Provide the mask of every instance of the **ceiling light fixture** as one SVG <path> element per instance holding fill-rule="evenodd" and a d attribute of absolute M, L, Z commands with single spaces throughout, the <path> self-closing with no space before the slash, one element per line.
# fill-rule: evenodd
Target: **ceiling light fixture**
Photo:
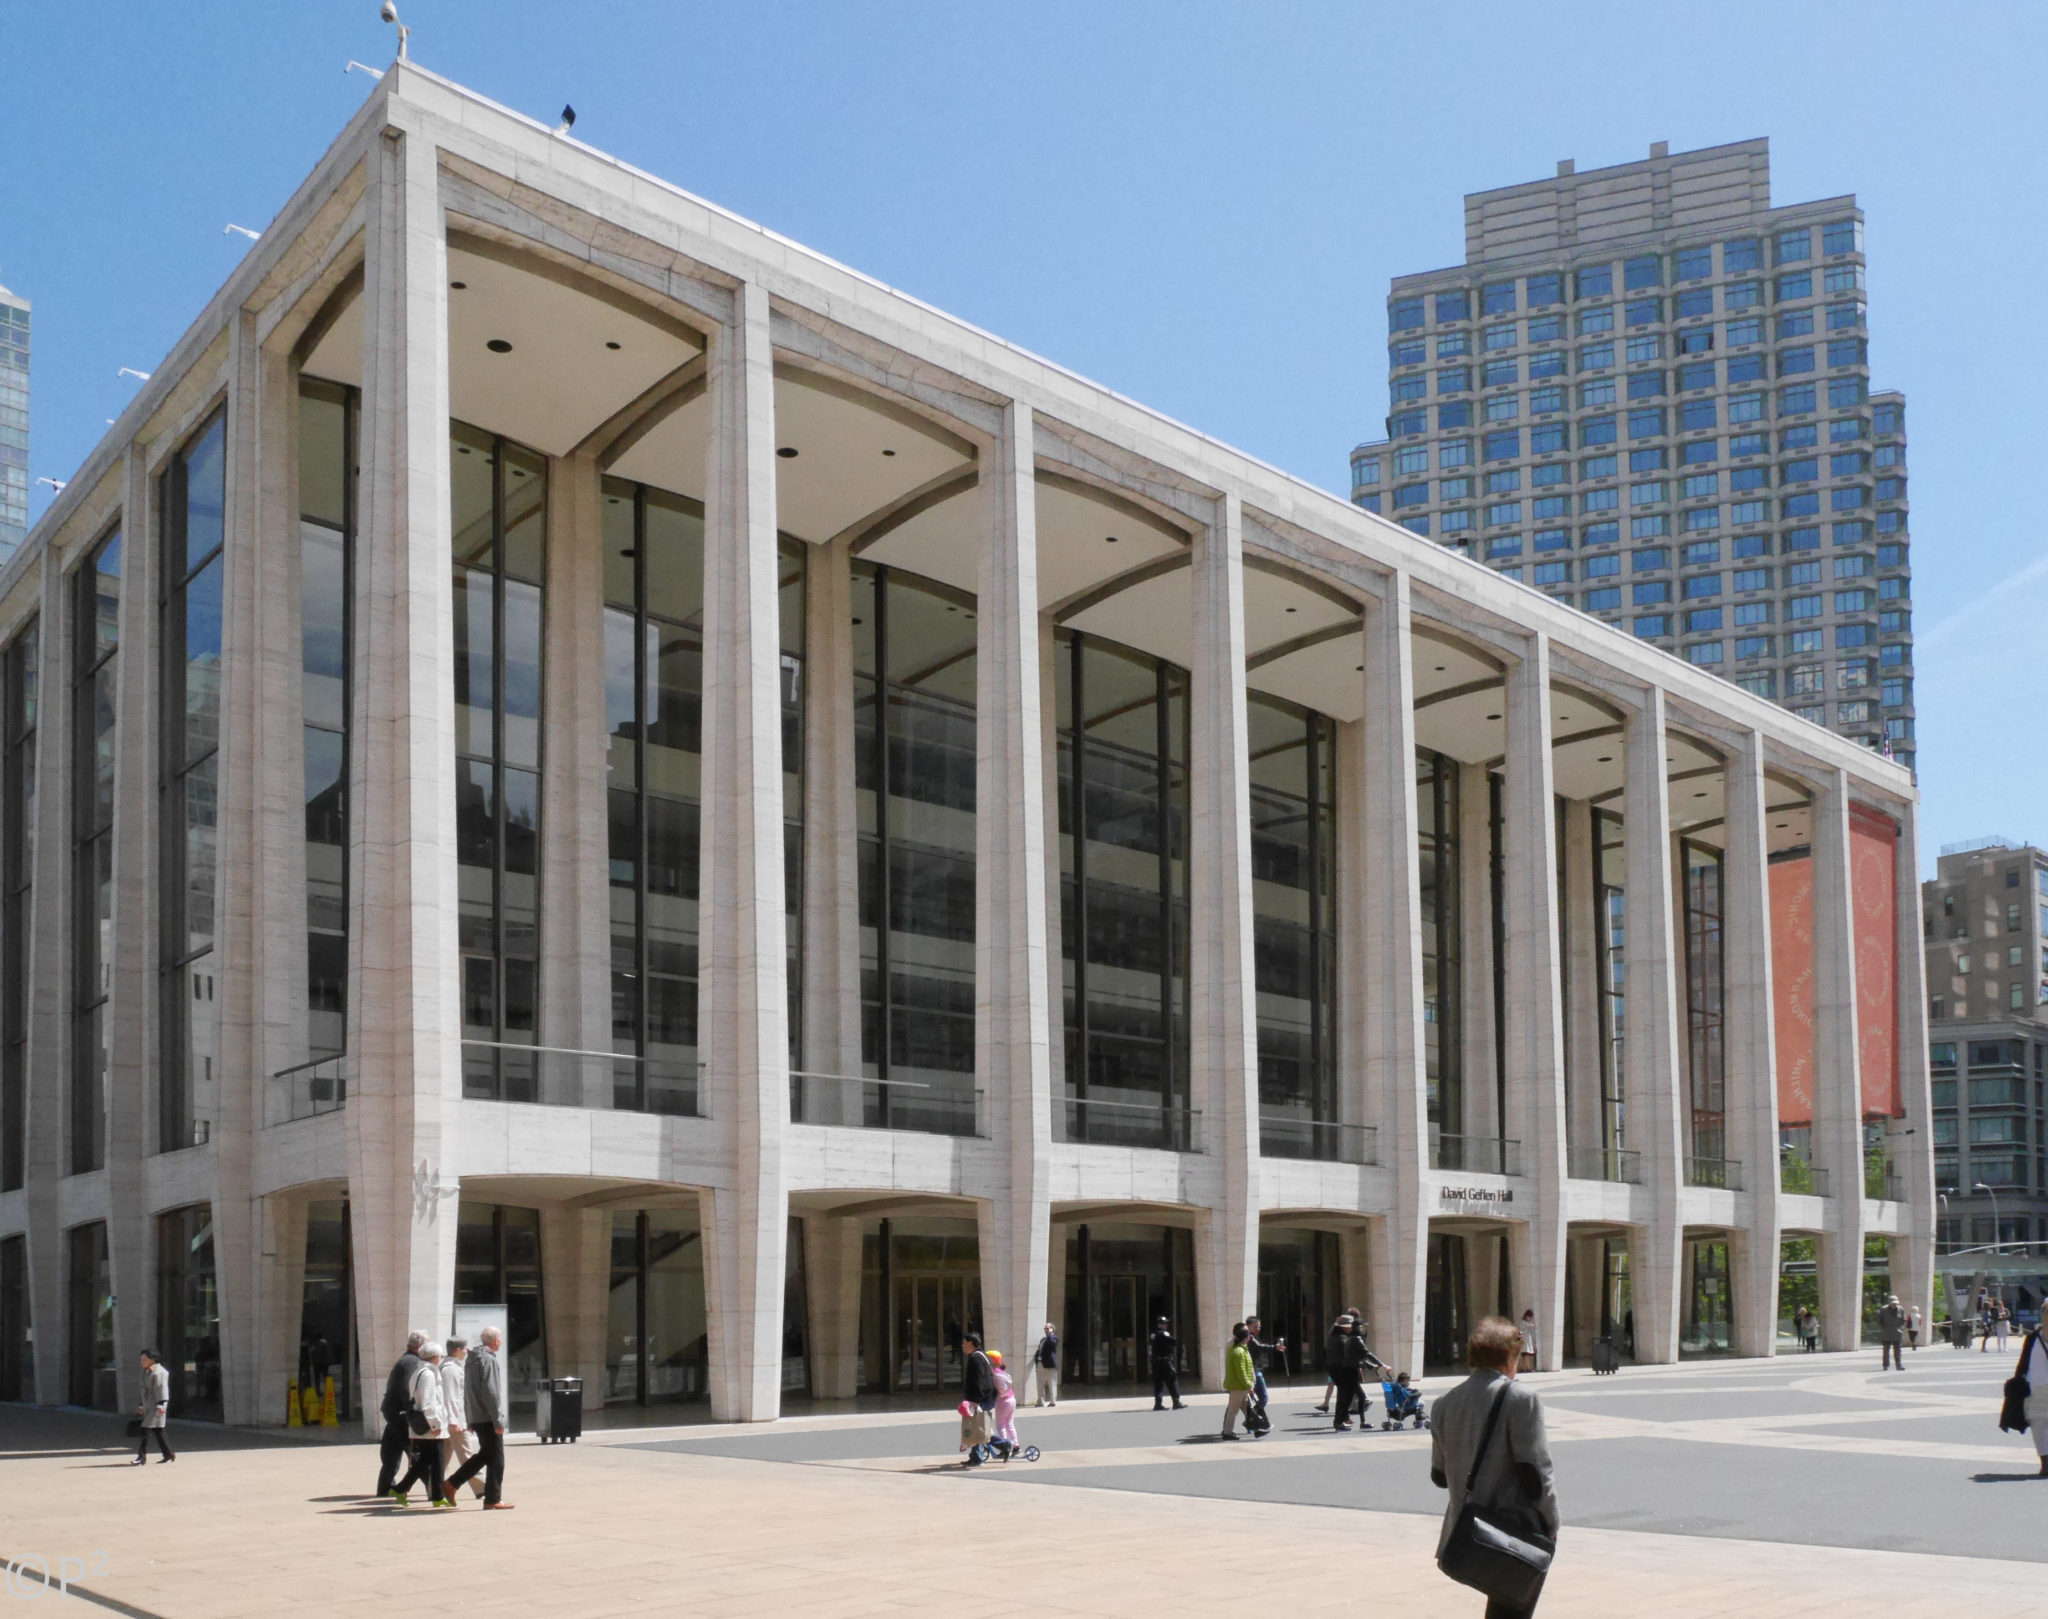
<path fill-rule="evenodd" d="M 880 453 L 885 457 L 894 458 L 897 453 L 893 448 L 884 448 Z"/>
<path fill-rule="evenodd" d="M 1606 763 L 1613 761 L 1613 756 L 1598 756 L 1597 762 Z"/>
<path fill-rule="evenodd" d="M 608 340 L 605 345 L 608 350 L 613 351 L 619 351 L 622 346 L 619 342 Z"/>
<path fill-rule="evenodd" d="M 1489 721 L 1499 721 L 1503 716 L 1499 713 L 1491 713 L 1486 716 Z"/>
<path fill-rule="evenodd" d="M 451 290 L 467 290 L 468 285 L 466 281 L 460 280 L 451 280 L 449 284 Z"/>
<path fill-rule="evenodd" d="M 512 352 L 513 347 L 512 343 L 501 338 L 495 338 L 487 341 L 486 346 L 489 351 L 498 354 L 506 354 Z"/>
<path fill-rule="evenodd" d="M 777 456 L 784 459 L 795 459 L 800 452 L 794 447 L 784 446 L 777 449 Z"/>

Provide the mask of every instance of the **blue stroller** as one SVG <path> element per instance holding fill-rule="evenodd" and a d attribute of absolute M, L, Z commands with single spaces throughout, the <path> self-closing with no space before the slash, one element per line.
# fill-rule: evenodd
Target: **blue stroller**
<path fill-rule="evenodd" d="M 1384 1404 L 1383 1430 L 1396 1429 L 1411 1418 L 1417 1430 L 1428 1429 L 1429 1423 L 1422 1397 L 1411 1385 L 1405 1372 L 1397 1378 L 1389 1378 L 1382 1367 L 1382 1389 Z"/>

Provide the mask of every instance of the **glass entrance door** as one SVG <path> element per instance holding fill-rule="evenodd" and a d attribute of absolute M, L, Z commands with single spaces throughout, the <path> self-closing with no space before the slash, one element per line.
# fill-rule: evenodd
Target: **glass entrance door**
<path fill-rule="evenodd" d="M 1728 1242 L 1724 1238 L 1689 1239 L 1686 1245 L 1689 1301 L 1685 1331 L 1679 1352 L 1684 1356 L 1728 1354 L 1732 1352 L 1732 1317 Z"/>
<path fill-rule="evenodd" d="M 959 1387 L 962 1380 L 962 1336 L 979 1308 L 978 1281 L 957 1275 L 898 1274 L 895 1279 L 895 1388 L 900 1391 Z"/>
<path fill-rule="evenodd" d="M 1096 1329 L 1090 1378 L 1099 1382 L 1134 1382 L 1140 1380 L 1142 1366 L 1148 1371 L 1147 1357 L 1141 1357 L 1141 1346 L 1149 1335 L 1145 1315 L 1146 1301 L 1145 1278 L 1132 1275 L 1111 1275 L 1094 1277 L 1096 1295 L 1092 1305 Z"/>
<path fill-rule="evenodd" d="M 1467 1286 L 1466 1239 L 1461 1233 L 1435 1233 L 1428 1238 L 1425 1314 L 1425 1366 L 1430 1371 L 1454 1370 L 1464 1365 L 1470 1322 Z"/>

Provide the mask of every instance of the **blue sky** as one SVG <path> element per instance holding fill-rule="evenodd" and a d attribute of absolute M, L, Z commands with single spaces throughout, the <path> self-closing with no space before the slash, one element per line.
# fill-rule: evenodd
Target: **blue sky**
<path fill-rule="evenodd" d="M 2044 341 L 2039 163 L 2048 117 L 2039 82 L 2048 8 L 2011 5 L 1402 5 L 1123 3 L 1004 5 L 586 4 L 401 0 L 417 60 L 518 109 L 548 118 L 573 101 L 578 136 L 1328 488 L 1343 488 L 1349 446 L 1378 432 L 1385 409 L 1384 297 L 1389 276 L 1460 261 L 1463 193 L 1545 176 L 1567 155 L 1580 169 L 1756 135 L 1770 137 L 1777 202 L 1856 193 L 1868 215 L 1873 384 L 1908 392 L 1924 863 L 1940 843 L 1994 831 L 2048 843 L 2048 754 L 2028 707 L 2048 601 L 2048 542 L 2021 473 L 2040 462 L 2048 405 L 2030 384 Z M 74 4 L 9 7 L 7 91 L 0 108 L 0 280 L 36 303 L 32 476 L 68 477 L 130 395 L 117 367 L 152 368 L 246 249 L 223 225 L 263 227 L 369 89 L 344 61 L 385 62 L 394 46 L 372 0 Z"/>

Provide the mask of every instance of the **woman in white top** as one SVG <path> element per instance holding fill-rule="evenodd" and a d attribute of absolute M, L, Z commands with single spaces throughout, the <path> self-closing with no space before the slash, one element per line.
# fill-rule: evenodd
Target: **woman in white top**
<path fill-rule="evenodd" d="M 443 1468 L 444 1440 L 447 1435 L 446 1408 L 439 1366 L 444 1357 L 442 1344 L 429 1341 L 418 1348 L 421 1365 L 409 1381 L 410 1405 L 426 1417 L 427 1432 L 411 1432 L 412 1467 L 391 1493 L 398 1506 L 407 1505 L 407 1492 L 416 1478 L 426 1481 L 428 1505 L 433 1509 L 453 1508 L 454 1502 L 446 1497 Z"/>
<path fill-rule="evenodd" d="M 439 1366 L 447 1434 L 444 1444 L 444 1480 L 454 1478 L 458 1470 L 478 1449 L 478 1440 L 468 1423 L 466 1384 L 468 1340 L 452 1336 L 446 1343 L 446 1354 Z M 470 1481 L 473 1494 L 480 1499 L 485 1495 L 484 1479 L 473 1475 Z"/>
<path fill-rule="evenodd" d="M 2040 1476 L 2048 1479 L 2048 1344 L 2044 1344 L 2042 1332 L 2038 1328 L 2027 1337 L 2023 1375 L 2029 1380 L 2030 1392 L 2025 1404 L 2025 1412 L 2037 1454 L 2040 1458 Z"/>

